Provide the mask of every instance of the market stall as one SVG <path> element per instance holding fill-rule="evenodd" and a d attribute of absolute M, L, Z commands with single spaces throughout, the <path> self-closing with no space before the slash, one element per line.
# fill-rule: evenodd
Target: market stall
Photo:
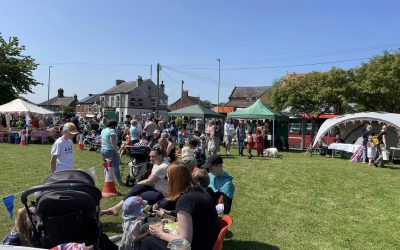
<path fill-rule="evenodd" d="M 255 103 L 248 107 L 247 108 L 228 113 L 227 116 L 228 118 L 239 119 L 271 120 L 272 120 L 272 146 L 275 146 L 275 142 L 276 138 L 281 138 L 281 135 L 285 141 L 288 142 L 288 116 L 282 114 L 272 109 L 265 104 L 259 99 Z"/>
<path fill-rule="evenodd" d="M 6 104 L 0 105 L 0 113 L 4 115 L 5 122 L 6 126 L 0 132 L 3 137 L 8 137 L 8 141 L 14 143 L 18 143 L 18 138 L 22 130 L 22 129 L 26 129 L 26 134 L 32 133 L 41 139 L 42 143 L 45 137 L 48 137 L 49 134 L 43 125 L 41 129 L 39 126 L 32 126 L 35 128 L 30 128 L 25 124 L 29 124 L 33 117 L 46 116 L 50 116 L 52 121 L 54 121 L 53 112 L 38 106 L 32 103 L 18 98 Z"/>

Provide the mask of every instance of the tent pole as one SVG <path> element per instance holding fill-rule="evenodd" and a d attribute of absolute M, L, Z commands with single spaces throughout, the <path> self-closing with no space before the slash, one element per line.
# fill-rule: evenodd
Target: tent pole
<path fill-rule="evenodd" d="M 275 131 L 275 127 L 274 122 L 275 119 L 273 119 L 273 123 L 272 134 L 272 146 L 275 147 L 274 143 L 275 139 L 274 141 L 275 138 L 275 134 L 274 136 Z"/>

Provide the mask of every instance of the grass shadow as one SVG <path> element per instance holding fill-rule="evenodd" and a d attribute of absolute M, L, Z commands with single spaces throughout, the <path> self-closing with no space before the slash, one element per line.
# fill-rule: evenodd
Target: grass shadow
<path fill-rule="evenodd" d="M 280 248 L 274 245 L 269 244 L 265 243 L 258 242 L 252 241 L 247 241 L 229 240 L 225 240 L 223 244 L 223 249 L 232 249 L 237 250 L 241 249 L 246 250 L 250 249 L 253 250 L 279 250 Z"/>
<path fill-rule="evenodd" d="M 114 232 L 118 232 L 122 233 L 122 225 L 121 223 L 115 222 L 105 221 L 107 222 L 101 222 L 101 225 L 104 232 L 110 232 L 110 231 Z"/>
<path fill-rule="evenodd" d="M 383 168 L 394 170 L 400 170 L 400 165 L 396 165 L 398 166 L 394 165 L 390 164 L 391 165 L 385 165 Z"/>

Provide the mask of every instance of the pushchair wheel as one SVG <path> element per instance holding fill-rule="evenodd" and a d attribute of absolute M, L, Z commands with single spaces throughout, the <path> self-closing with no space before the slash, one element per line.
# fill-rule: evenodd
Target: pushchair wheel
<path fill-rule="evenodd" d="M 131 187 L 134 186 L 135 182 L 136 182 L 135 178 L 131 178 L 131 177 L 129 174 L 126 178 L 126 179 L 125 183 L 127 187 Z"/>

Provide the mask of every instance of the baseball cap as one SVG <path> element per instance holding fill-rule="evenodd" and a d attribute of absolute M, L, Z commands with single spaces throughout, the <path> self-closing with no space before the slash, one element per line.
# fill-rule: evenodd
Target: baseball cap
<path fill-rule="evenodd" d="M 123 202 L 123 207 L 122 211 L 123 211 L 122 215 L 122 219 L 125 220 L 133 219 L 134 218 L 141 215 L 144 209 L 147 204 L 147 201 L 142 199 L 142 197 L 138 196 L 132 196 L 128 198 Z"/>
<path fill-rule="evenodd" d="M 213 166 L 220 164 L 223 164 L 223 161 L 220 155 L 212 155 L 208 157 L 205 163 L 205 164 L 201 165 L 203 166 L 201 167 L 205 169 L 210 167 Z"/>
<path fill-rule="evenodd" d="M 74 123 L 70 122 L 69 122 L 67 123 L 66 123 L 63 125 L 62 132 L 69 132 L 71 134 L 78 134 L 77 128 L 76 127 Z"/>

